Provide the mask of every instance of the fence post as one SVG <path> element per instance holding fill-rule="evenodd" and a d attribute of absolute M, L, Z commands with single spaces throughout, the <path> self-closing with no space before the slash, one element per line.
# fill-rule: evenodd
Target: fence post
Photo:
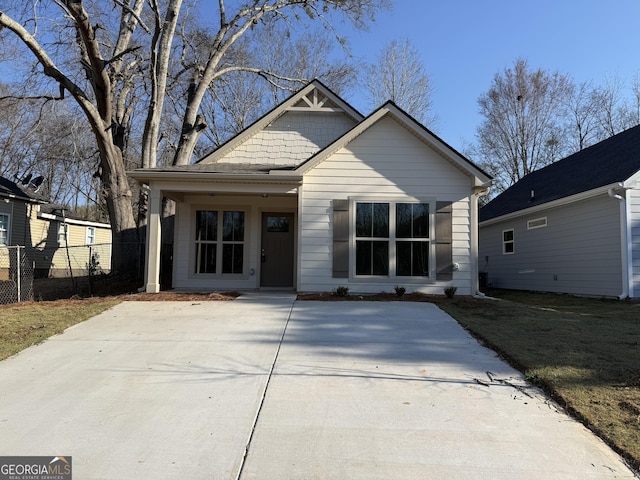
<path fill-rule="evenodd" d="M 25 247 L 18 246 L 16 249 L 16 266 L 17 276 L 16 280 L 17 290 L 17 302 L 18 304 L 21 300 L 21 254 L 20 249 Z"/>
<path fill-rule="evenodd" d="M 93 266 L 92 247 L 90 244 L 88 247 L 89 251 L 88 264 L 87 262 L 89 293 L 90 298 L 92 295 L 92 286 Z"/>

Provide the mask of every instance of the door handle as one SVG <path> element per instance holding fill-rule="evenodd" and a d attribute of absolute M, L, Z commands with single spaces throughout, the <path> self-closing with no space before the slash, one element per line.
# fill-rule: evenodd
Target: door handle
<path fill-rule="evenodd" d="M 264 247 L 261 251 L 261 263 L 265 263 L 266 261 L 266 257 Z"/>

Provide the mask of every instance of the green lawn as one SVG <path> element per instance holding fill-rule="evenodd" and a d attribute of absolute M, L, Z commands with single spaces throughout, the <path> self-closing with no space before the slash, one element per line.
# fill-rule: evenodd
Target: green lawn
<path fill-rule="evenodd" d="M 450 301 L 437 300 L 438 304 L 474 335 L 501 354 L 531 381 L 541 387 L 570 412 L 597 433 L 624 456 L 637 471 L 640 467 L 640 303 L 636 302 L 573 297 L 564 295 L 508 291 L 491 291 L 490 296 L 499 297 L 499 301 L 457 297 Z"/>

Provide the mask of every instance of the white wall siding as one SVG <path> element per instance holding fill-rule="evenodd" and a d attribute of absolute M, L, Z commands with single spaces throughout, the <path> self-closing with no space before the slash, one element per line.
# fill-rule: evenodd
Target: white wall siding
<path fill-rule="evenodd" d="M 402 284 L 410 291 L 422 291 L 426 293 L 442 294 L 444 287 L 450 283 L 457 285 L 459 294 L 470 295 L 472 291 L 470 256 L 470 227 L 469 198 L 471 186 L 470 178 L 392 119 L 385 117 L 349 144 L 305 174 L 301 203 L 300 269 L 299 290 L 304 291 L 330 291 L 341 285 L 349 287 L 351 292 L 372 293 L 383 291 L 393 291 L 394 286 Z M 460 264 L 460 270 L 455 272 L 453 282 L 431 281 L 424 283 L 415 283 L 408 277 L 405 285 L 401 280 L 383 278 L 372 281 L 349 278 L 332 278 L 332 263 L 333 217 L 332 200 L 356 197 L 376 197 L 381 200 L 392 201 L 408 197 L 453 202 L 453 261 Z"/>
<path fill-rule="evenodd" d="M 619 201 L 604 194 L 599 196 L 508 220 L 480 228 L 479 259 L 479 271 L 487 271 L 489 284 L 497 288 L 542 291 L 601 296 L 617 296 L 622 293 L 620 207 Z M 502 231 L 514 229 L 514 254 L 502 254 Z M 547 216 L 547 227 L 527 230 L 527 221 Z"/>
<path fill-rule="evenodd" d="M 631 229 L 631 250 L 632 254 L 630 259 L 632 271 L 631 279 L 633 295 L 636 298 L 640 298 L 640 190 L 636 188 L 626 191 L 629 196 L 629 217 L 628 221 Z"/>
<path fill-rule="evenodd" d="M 317 111 L 302 112 L 298 111 L 288 111 L 270 125 L 237 147 L 218 162 L 223 163 L 262 164 L 285 165 L 297 165 L 314 154 L 354 126 L 354 121 L 344 113 Z"/>

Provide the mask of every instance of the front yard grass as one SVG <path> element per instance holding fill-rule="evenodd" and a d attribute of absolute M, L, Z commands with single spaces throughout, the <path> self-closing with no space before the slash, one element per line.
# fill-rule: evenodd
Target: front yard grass
<path fill-rule="evenodd" d="M 624 456 L 634 469 L 640 470 L 640 303 L 636 302 L 574 297 L 564 295 L 509 291 L 491 291 L 490 296 L 499 297 L 500 301 L 457 297 L 450 301 L 440 300 L 436 302 L 470 332 L 524 373 L 528 380 L 542 388 L 570 413 L 580 420 Z"/>
<path fill-rule="evenodd" d="M 67 328 L 98 314 L 122 301 L 115 298 L 97 298 L 84 300 L 70 300 L 46 302 L 30 302 L 0 306 L 0 361 L 28 347 L 41 342 L 53 335 L 61 333 Z"/>

